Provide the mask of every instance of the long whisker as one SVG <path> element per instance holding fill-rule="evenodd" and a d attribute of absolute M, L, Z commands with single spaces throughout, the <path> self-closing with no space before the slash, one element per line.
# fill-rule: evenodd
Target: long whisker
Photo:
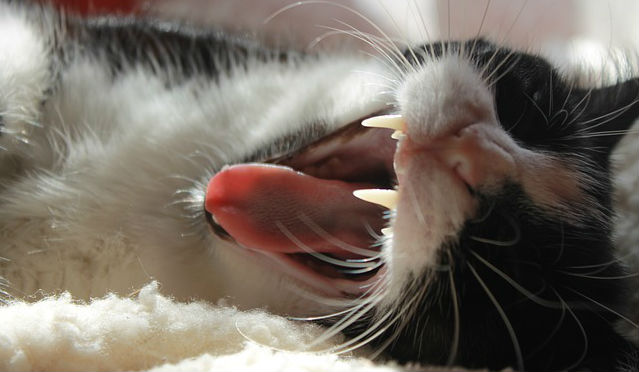
<path fill-rule="evenodd" d="M 563 301 L 560 302 L 562 303 L 561 310 L 561 314 L 559 319 L 557 323 L 553 329 L 549 334 L 544 341 L 543 341 L 526 355 L 528 359 L 533 356 L 539 352 L 544 349 L 544 348 L 552 339 L 557 333 L 561 327 L 564 321 L 566 313 L 567 304 Z"/>
<path fill-rule="evenodd" d="M 480 25 L 474 39 L 469 55 L 473 56 L 476 47 L 477 41 L 481 35 L 482 30 L 485 23 L 487 14 L 491 4 L 491 0 L 489 0 L 484 10 L 480 24 Z"/>
<path fill-rule="evenodd" d="M 386 341 L 380 345 L 374 353 L 370 355 L 370 359 L 375 359 L 390 345 L 396 340 L 399 335 L 405 328 L 407 324 L 411 319 L 411 313 L 414 314 L 416 307 L 414 306 L 415 302 L 421 300 L 428 290 L 429 286 L 427 284 L 420 287 L 416 293 L 415 290 L 419 283 L 415 280 L 406 291 L 408 293 L 413 293 L 409 301 L 405 302 L 400 310 L 398 310 L 396 316 L 391 321 L 389 325 L 384 328 L 387 328 L 403 317 L 402 322 L 397 325 L 395 330 L 391 336 Z"/>
<path fill-rule="evenodd" d="M 369 297 L 382 296 L 383 292 L 380 288 L 381 279 L 371 284 L 369 289 L 365 292 L 357 299 L 349 301 L 356 306 L 350 306 L 343 310 L 327 314 L 314 316 L 300 317 L 294 317 L 292 316 L 286 317 L 291 320 L 304 321 L 313 321 L 327 319 L 355 312 L 359 308 L 360 308 L 366 303 L 368 303 L 369 294 L 374 293 Z"/>
<path fill-rule="evenodd" d="M 470 239 L 479 242 L 492 245 L 504 247 L 507 247 L 515 245 L 519 240 L 520 239 L 515 239 L 508 241 L 501 241 L 485 238 L 473 236 L 469 236 Z"/>
<path fill-rule="evenodd" d="M 368 302 L 366 299 L 358 298 L 351 299 L 347 298 L 330 297 L 326 296 L 321 296 L 292 284 L 285 284 L 286 288 L 301 297 L 330 308 L 349 309 L 360 306 Z"/>
<path fill-rule="evenodd" d="M 417 1 L 414 0 L 409 3 L 409 7 L 412 4 L 414 8 L 414 12 L 419 16 L 419 20 L 422 24 L 417 24 L 418 29 L 419 29 L 422 36 L 422 41 L 428 41 L 429 46 L 427 51 L 429 56 L 434 59 L 433 47 L 431 43 L 432 39 L 427 27 L 422 11 L 419 6 Z M 418 18 L 414 18 L 416 23 Z M 418 27 L 421 25 L 423 27 Z"/>
<path fill-rule="evenodd" d="M 563 299 L 557 291 L 553 289 L 555 294 L 565 308 L 570 314 L 573 318 L 580 329 L 583 336 L 584 344 L 583 352 L 579 359 L 565 370 L 571 370 L 581 363 L 586 356 L 588 349 L 589 342 L 588 341 L 588 337 L 583 325 L 577 316 Z"/>
<path fill-rule="evenodd" d="M 393 314 L 390 311 L 379 319 L 372 325 L 368 329 L 357 336 L 339 345 L 330 351 L 335 353 L 342 354 L 346 353 L 359 348 L 369 343 L 380 335 L 388 329 L 394 322 L 397 318 L 394 318 L 387 322 L 387 319 Z M 373 332 L 376 332 L 370 337 L 364 338 Z M 358 342 L 363 339 L 365 341 Z M 380 328 L 380 327 L 385 324 L 385 326 Z"/>
<path fill-rule="evenodd" d="M 474 250 L 470 250 L 470 253 L 483 264 L 505 280 L 509 284 L 514 288 L 531 300 L 536 303 L 542 306 L 550 308 L 557 308 L 559 307 L 557 302 L 547 300 L 539 297 L 527 289 L 522 286 L 504 272 L 500 270 L 485 259 L 476 252 Z"/>
<path fill-rule="evenodd" d="M 328 319 L 337 317 L 352 312 L 353 310 L 352 308 L 348 308 L 340 311 L 327 314 L 315 316 L 299 317 L 292 316 L 288 316 L 287 319 L 295 321 L 315 321 Z"/>
<path fill-rule="evenodd" d="M 583 298 L 604 309 L 617 316 L 627 322 L 631 325 L 636 328 L 639 328 L 639 324 L 638 324 L 634 322 L 630 319 L 616 311 L 605 305 L 588 296 L 577 291 L 569 287 L 564 286 L 564 288 L 578 295 Z"/>
<path fill-rule="evenodd" d="M 566 138 L 580 138 L 578 139 L 589 138 L 603 137 L 612 136 L 623 136 L 627 134 L 635 134 L 639 133 L 639 129 L 629 129 L 625 130 L 616 130 L 597 132 L 592 132 L 579 135 L 571 135 Z"/>
<path fill-rule="evenodd" d="M 357 269 L 352 269 L 348 270 L 344 269 L 341 269 L 338 271 L 344 274 L 350 274 L 354 275 L 363 274 L 375 271 L 376 270 L 384 265 L 382 261 L 378 262 L 374 265 L 365 268 Z"/>
<path fill-rule="evenodd" d="M 410 305 L 403 307 L 402 311 L 398 312 L 386 325 L 377 331 L 377 332 L 361 342 L 347 349 L 341 350 L 340 353 L 346 353 L 357 349 L 362 347 L 366 345 L 378 337 L 385 332 L 392 326 L 396 323 L 395 322 L 401 318 L 409 308 L 412 303 Z M 375 359 L 394 341 L 401 330 L 404 326 L 399 326 L 394 334 L 390 337 L 382 344 L 378 347 L 376 351 L 369 356 L 370 359 Z"/>
<path fill-rule="evenodd" d="M 280 221 L 276 221 L 275 224 L 278 228 L 289 240 L 308 254 L 320 260 L 333 265 L 341 267 L 356 268 L 369 268 L 375 265 L 372 263 L 366 263 L 350 262 L 343 260 L 334 258 L 318 252 L 309 247 L 301 241 L 286 228 Z"/>
<path fill-rule="evenodd" d="M 284 7 L 281 9 L 275 12 L 265 19 L 263 23 L 266 24 L 279 15 L 297 6 L 311 4 L 322 4 L 337 7 L 345 10 L 355 15 L 368 24 L 386 40 L 392 45 L 394 45 L 395 49 L 399 56 L 408 67 L 409 63 L 405 56 L 401 52 L 398 47 L 394 44 L 389 36 L 385 31 L 369 18 L 360 12 L 348 6 L 339 3 L 323 0 L 307 0 L 297 2 Z M 350 27 L 350 26 L 338 20 L 341 23 Z"/>
<path fill-rule="evenodd" d="M 595 118 L 580 122 L 583 124 L 587 124 L 596 123 L 592 125 L 581 129 L 580 128 L 580 132 L 586 132 L 591 130 L 606 123 L 615 119 L 619 116 L 625 112 L 638 102 L 639 102 L 639 99 L 636 99 L 624 106 Z M 599 120 L 603 120 L 599 122 Z"/>
<path fill-rule="evenodd" d="M 510 61 L 510 65 L 499 75 L 495 79 L 493 77 L 505 63 L 507 63 L 512 56 L 514 55 L 515 51 L 511 50 L 499 63 L 498 65 L 494 67 L 493 71 L 487 76 L 483 79 L 487 82 L 489 82 L 488 87 L 491 88 L 505 76 L 514 68 L 516 67 L 516 62 L 522 57 L 517 56 L 515 60 Z M 488 63 L 486 66 L 489 67 Z"/>
<path fill-rule="evenodd" d="M 631 278 L 635 277 L 639 277 L 639 273 L 633 273 L 625 275 L 611 276 L 596 276 L 584 274 L 575 273 L 561 270 L 557 270 L 557 272 L 559 272 L 563 274 L 575 277 L 579 277 L 591 279 L 604 280 L 618 280 Z"/>
<path fill-rule="evenodd" d="M 452 341 L 448 359 L 446 365 L 453 365 L 457 355 L 459 345 L 460 329 L 460 316 L 458 300 L 456 287 L 455 283 L 453 270 L 449 270 L 449 283 L 451 291 L 451 298 L 453 303 L 454 315 L 454 322 L 453 341 Z M 453 259 L 452 254 L 449 249 L 448 254 L 449 258 L 449 262 L 452 263 Z"/>
<path fill-rule="evenodd" d="M 376 37 L 366 33 L 359 31 L 354 28 L 350 30 L 344 30 L 333 27 L 327 26 L 319 26 L 322 28 L 333 31 L 342 33 L 348 35 L 357 39 L 365 43 L 377 51 L 385 60 L 377 59 L 381 62 L 384 63 L 392 69 L 394 69 L 396 74 L 399 76 L 404 76 L 404 71 L 400 65 L 398 64 L 397 60 L 388 54 L 388 47 L 382 43 L 378 40 L 375 40 Z"/>
<path fill-rule="evenodd" d="M 521 231 L 519 227 L 511 217 L 507 219 L 513 228 L 515 235 L 511 240 L 505 241 L 500 241 L 487 238 L 480 237 L 474 236 L 469 236 L 469 238 L 475 241 L 496 246 L 507 247 L 515 245 L 521 240 Z"/>
<path fill-rule="evenodd" d="M 484 215 L 478 218 L 470 220 L 469 222 L 475 224 L 481 223 L 485 221 L 492 213 L 496 204 L 496 202 L 494 199 L 489 208 Z"/>
<path fill-rule="evenodd" d="M 436 58 L 435 57 L 434 43 L 432 41 L 434 40 L 430 35 L 427 30 L 423 16 L 421 12 L 419 12 L 420 19 L 422 23 L 423 25 L 424 23 L 424 30 L 428 39 L 428 45 L 427 49 L 423 49 L 424 53 L 425 53 L 432 59 Z"/>
<path fill-rule="evenodd" d="M 383 53 L 385 57 L 396 65 L 401 75 L 405 71 L 400 67 L 410 68 L 415 72 L 415 68 L 410 64 L 397 45 L 397 43 L 389 37 L 381 38 L 372 34 L 363 32 L 345 22 L 338 20 L 334 21 L 347 27 L 351 30 L 353 36 L 359 35 L 369 41 L 369 45 L 381 53 Z M 402 65 L 397 64 L 398 62 Z M 361 39 L 359 40 L 366 41 Z"/>
<path fill-rule="evenodd" d="M 305 224 L 315 233 L 319 236 L 335 246 L 346 251 L 367 257 L 365 261 L 372 261 L 380 257 L 380 253 L 377 251 L 362 248 L 354 246 L 336 238 L 318 225 L 311 219 L 307 215 L 300 213 L 297 217 Z"/>
<path fill-rule="evenodd" d="M 354 308 L 352 313 L 350 313 L 350 316 L 344 318 L 332 326 L 325 332 L 320 336 L 313 341 L 311 345 L 316 345 L 322 343 L 340 333 L 355 322 L 362 318 L 366 314 L 373 310 L 373 308 L 383 299 L 380 297 L 373 297 L 371 301 L 355 308 Z"/>
<path fill-rule="evenodd" d="M 631 252 L 624 255 L 617 257 L 612 260 L 606 262 L 595 264 L 585 265 L 569 266 L 563 267 L 566 269 L 584 269 L 599 268 L 603 267 L 604 269 L 610 266 L 620 262 L 623 262 L 634 254 Z"/>
<path fill-rule="evenodd" d="M 387 16 L 391 21 L 398 35 L 402 33 L 395 19 L 385 6 L 381 2 L 377 3 L 382 7 Z M 400 57 L 406 68 L 410 68 L 414 72 L 416 72 L 416 68 L 413 66 L 399 49 L 396 43 L 393 43 L 396 48 L 397 52 L 402 56 Z M 411 47 L 409 42 L 407 41 L 405 44 L 412 58 L 417 62 L 417 57 L 413 48 Z"/>
<path fill-rule="evenodd" d="M 515 331 L 506 314 L 501 306 L 490 290 L 481 278 L 474 268 L 471 263 L 467 263 L 468 267 L 471 271 L 473 275 L 477 280 L 494 306 L 498 312 L 507 329 L 512 342 L 517 361 L 517 366 L 520 371 L 525 371 L 524 362 L 520 346 Z"/>

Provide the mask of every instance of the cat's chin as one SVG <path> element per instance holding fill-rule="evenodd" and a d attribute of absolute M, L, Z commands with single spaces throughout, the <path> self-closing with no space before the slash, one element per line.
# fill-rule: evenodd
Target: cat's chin
<path fill-rule="evenodd" d="M 390 131 L 367 128 L 358 120 L 292 153 L 260 163 L 238 164 L 224 168 L 213 177 L 207 189 L 205 205 L 207 220 L 213 234 L 231 243 L 241 250 L 268 257 L 268 263 L 284 275 L 291 277 L 320 294 L 333 297 L 353 297 L 366 296 L 385 273 L 380 248 L 381 231 L 388 222 L 388 214 L 379 206 L 354 197 L 352 192 L 362 189 L 390 189 L 397 183 L 393 165 L 396 143 L 390 136 Z"/>

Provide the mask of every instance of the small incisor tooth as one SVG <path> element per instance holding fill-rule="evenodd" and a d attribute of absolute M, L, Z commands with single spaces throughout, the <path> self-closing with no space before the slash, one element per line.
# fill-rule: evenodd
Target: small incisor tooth
<path fill-rule="evenodd" d="M 381 229 L 381 233 L 386 236 L 388 236 L 393 235 L 393 231 L 391 227 L 386 227 L 388 228 L 383 228 Z"/>
<path fill-rule="evenodd" d="M 399 130 L 396 130 L 391 134 L 391 138 L 397 140 L 399 140 L 404 134 L 405 133 Z"/>
<path fill-rule="evenodd" d="M 358 198 L 362 200 L 380 205 L 389 209 L 392 209 L 396 207 L 398 198 L 398 194 L 396 190 L 378 189 L 362 189 L 353 191 L 353 195 Z"/>
<path fill-rule="evenodd" d="M 405 130 L 405 124 L 402 115 L 383 115 L 369 118 L 365 120 L 360 123 L 364 126 L 369 127 L 384 128 L 393 129 L 397 131 L 404 132 Z"/>

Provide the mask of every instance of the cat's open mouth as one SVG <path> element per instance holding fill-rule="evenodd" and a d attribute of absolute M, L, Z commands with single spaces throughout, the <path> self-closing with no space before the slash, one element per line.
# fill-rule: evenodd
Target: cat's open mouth
<path fill-rule="evenodd" d="M 385 223 L 384 208 L 353 197 L 353 191 L 361 189 L 388 189 L 397 182 L 392 163 L 397 142 L 390 138 L 391 131 L 366 128 L 356 121 L 332 133 L 291 154 L 261 163 L 238 164 L 224 168 L 213 177 L 209 184 L 206 195 L 207 218 L 214 232 L 225 239 L 230 239 L 251 250 L 261 252 L 277 259 L 286 269 L 288 273 L 313 286 L 337 288 L 342 294 L 358 295 L 364 292 L 371 281 L 380 272 L 381 262 L 378 242 Z"/>

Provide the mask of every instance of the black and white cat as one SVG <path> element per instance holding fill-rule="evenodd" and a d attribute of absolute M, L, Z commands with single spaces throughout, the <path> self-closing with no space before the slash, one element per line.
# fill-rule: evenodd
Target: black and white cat
<path fill-rule="evenodd" d="M 310 55 L 264 48 L 252 42 L 168 23 L 117 19 L 77 20 L 48 10 L 0 3 L 0 273 L 4 295 L 24 298 L 64 290 L 85 298 L 110 292 L 129 293 L 153 278 L 162 283 L 163 291 L 179 299 L 228 299 L 241 308 L 267 307 L 272 312 L 325 322 L 330 334 L 342 331 L 351 337 L 344 350 L 370 343 L 400 362 L 537 370 L 638 368 L 637 347 L 614 331 L 617 321 L 638 325 L 623 315 L 630 291 L 636 291 L 636 272 L 628 272 L 615 255 L 611 235 L 612 211 L 609 155 L 618 140 L 639 116 L 639 78 L 598 89 L 585 89 L 565 80 L 543 59 L 478 40 L 438 43 L 403 50 L 380 42 L 381 59 L 345 54 Z"/>

